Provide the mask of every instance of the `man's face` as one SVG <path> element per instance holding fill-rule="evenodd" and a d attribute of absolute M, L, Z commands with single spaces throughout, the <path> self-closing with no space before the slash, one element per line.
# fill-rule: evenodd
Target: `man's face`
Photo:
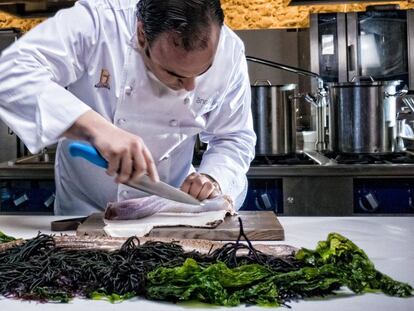
<path fill-rule="evenodd" d="M 174 90 L 179 90 L 184 89 L 191 92 L 195 87 L 195 78 L 203 74 L 212 66 L 219 39 L 220 31 L 220 27 L 216 25 L 212 25 L 208 37 L 207 46 L 202 49 L 197 49 L 194 51 L 187 51 L 177 43 L 179 39 L 176 34 L 169 32 L 162 33 L 150 46 L 143 31 L 143 25 L 139 21 L 138 26 L 138 41 L 140 45 L 144 62 L 148 69 L 164 84 L 168 87 Z"/>

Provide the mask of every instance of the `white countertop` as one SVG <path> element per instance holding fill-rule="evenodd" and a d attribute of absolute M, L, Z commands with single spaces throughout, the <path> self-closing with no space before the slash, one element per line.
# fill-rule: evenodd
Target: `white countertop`
<path fill-rule="evenodd" d="M 414 217 L 278 217 L 285 230 L 286 241 L 270 243 L 277 243 L 288 244 L 299 247 L 315 248 L 317 241 L 325 239 L 328 233 L 335 231 L 349 238 L 365 251 L 376 266 L 378 270 L 397 280 L 409 283 L 414 287 Z M 329 298 L 308 300 L 290 303 L 292 310 L 342 310 L 409 311 L 414 311 L 414 298 L 401 298 L 389 297 L 382 294 L 371 294 L 357 295 L 345 290 L 335 297 Z M 117 310 L 148 310 L 152 311 L 202 309 L 203 307 L 196 308 L 183 305 L 176 305 L 169 303 L 148 301 L 143 299 L 135 299 L 116 304 L 103 301 L 96 301 L 76 299 L 67 304 L 42 304 L 34 302 L 25 302 L 0 298 L 0 310 L 4 311 L 55 310 L 59 307 L 59 311 L 70 310 Z M 12 236 L 26 238 L 35 236 L 37 232 L 50 233 L 50 221 L 72 217 L 20 216 L 0 216 L 0 231 Z M 216 307 L 203 308 L 206 310 L 214 309 L 229 310 L 269 310 L 269 308 L 251 307 L 240 306 L 234 308 Z M 277 310 L 287 310 L 281 308 Z"/>

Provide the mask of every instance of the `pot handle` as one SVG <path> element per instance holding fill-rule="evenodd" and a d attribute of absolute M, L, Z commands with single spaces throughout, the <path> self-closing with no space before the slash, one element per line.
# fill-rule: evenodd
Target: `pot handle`
<path fill-rule="evenodd" d="M 302 95 L 306 102 L 307 102 L 311 104 L 316 107 L 318 107 L 317 100 L 317 98 L 311 94 L 310 93 L 306 93 Z"/>
<path fill-rule="evenodd" d="M 262 86 L 266 85 L 270 86 L 272 85 L 270 81 L 268 80 L 257 80 L 254 82 L 254 86 L 258 86 L 262 85 Z"/>
<path fill-rule="evenodd" d="M 408 92 L 408 88 L 407 90 L 406 86 L 401 90 L 392 94 L 387 92 L 385 92 L 385 96 L 386 98 L 391 97 L 404 97 Z"/>
<path fill-rule="evenodd" d="M 357 82 L 366 81 L 375 82 L 374 78 L 371 76 L 354 76 L 351 81 L 352 82 Z"/>
<path fill-rule="evenodd" d="M 414 97 L 409 96 L 405 96 L 402 100 L 406 105 L 407 106 L 408 106 L 411 110 L 414 114 Z"/>

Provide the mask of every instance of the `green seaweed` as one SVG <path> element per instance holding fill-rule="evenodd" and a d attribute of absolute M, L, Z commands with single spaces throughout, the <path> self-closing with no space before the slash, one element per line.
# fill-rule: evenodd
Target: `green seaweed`
<path fill-rule="evenodd" d="M 118 294 L 114 293 L 108 294 L 102 291 L 95 291 L 90 294 L 89 298 L 93 300 L 105 300 L 110 302 L 111 303 L 115 303 L 122 302 L 122 301 L 130 299 L 136 296 L 136 294 L 132 292 L 127 293 L 123 294 Z"/>
<path fill-rule="evenodd" d="M 404 297 L 411 296 L 413 289 L 410 285 L 396 281 L 375 269 L 375 267 L 364 251 L 357 246 L 350 240 L 337 233 L 330 233 L 326 241 L 320 241 L 315 250 L 311 250 L 303 248 L 298 251 L 296 255 L 297 259 L 312 267 L 322 268 L 328 273 L 330 273 L 339 280 L 346 286 L 356 293 L 375 291 L 381 291 L 391 296 Z"/>
<path fill-rule="evenodd" d="M 337 233 L 331 233 L 325 241 L 320 241 L 314 251 L 303 247 L 294 255 L 279 257 L 264 254 L 255 249 L 251 243 L 240 243 L 240 238 L 234 243 L 228 243 L 208 254 L 203 254 L 196 252 L 186 252 L 176 243 L 148 242 L 142 245 L 136 237 L 132 237 L 125 242 L 121 249 L 110 252 L 92 249 L 76 250 L 57 247 L 52 236 L 41 235 L 0 252 L 0 294 L 6 297 L 44 301 L 67 302 L 74 297 L 104 300 L 115 303 L 137 296 L 143 296 L 150 299 L 179 302 L 198 301 L 214 305 L 235 306 L 242 303 L 274 307 L 284 305 L 292 301 L 308 297 L 322 297 L 333 294 L 342 287 L 347 287 L 357 294 L 372 292 L 382 292 L 390 296 L 405 297 L 412 296 L 414 290 L 410 285 L 396 281 L 378 271 L 363 250 L 356 246 L 353 242 Z M 3 240 L 12 241 L 14 238 L 1 234 Z M 245 237 L 241 228 L 241 236 Z M 240 249 L 244 253 L 239 256 Z"/>
<path fill-rule="evenodd" d="M 171 268 L 160 268 L 149 273 L 146 294 L 149 298 L 161 300 L 184 301 L 196 299 L 200 301 L 218 305 L 231 306 L 236 306 L 240 304 L 242 300 L 257 304 L 278 305 L 275 300 L 276 294 L 276 289 L 272 286 L 262 286 L 267 282 L 257 283 L 271 275 L 272 272 L 267 268 L 263 266 L 255 264 L 245 265 L 230 269 L 224 263 L 220 262 L 204 267 L 200 266 L 195 260 L 190 258 L 186 260 L 182 266 Z"/>
<path fill-rule="evenodd" d="M 413 289 L 410 285 L 396 281 L 376 270 L 374 265 L 365 253 L 350 240 L 336 233 L 330 233 L 326 241 L 319 242 L 315 250 L 302 248 L 297 253 L 295 258 L 303 263 L 305 267 L 288 272 L 274 272 L 268 267 L 256 264 L 251 264 L 230 268 L 220 261 L 203 268 L 194 259 L 187 259 L 182 266 L 174 267 L 161 267 L 149 273 L 147 279 L 146 296 L 151 299 L 175 301 L 185 301 L 195 299 L 212 304 L 228 306 L 234 306 L 242 303 L 275 306 L 283 304 L 290 300 L 305 297 L 323 296 L 332 294 L 344 285 L 356 293 L 375 292 L 380 291 L 390 296 L 405 297 L 412 296 Z"/>
<path fill-rule="evenodd" d="M 15 238 L 7 235 L 0 231 L 0 244 L 10 242 L 16 240 Z"/>

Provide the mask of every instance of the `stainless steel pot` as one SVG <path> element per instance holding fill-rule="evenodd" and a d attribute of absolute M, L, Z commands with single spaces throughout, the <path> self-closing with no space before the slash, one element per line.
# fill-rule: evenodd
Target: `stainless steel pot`
<path fill-rule="evenodd" d="M 340 83 L 328 83 L 330 96 L 330 114 L 329 118 L 330 122 L 329 130 L 330 142 L 330 149 L 335 152 L 346 153 L 386 153 L 393 152 L 396 139 L 396 97 L 401 94 L 396 91 L 397 86 L 403 81 L 398 80 L 390 81 L 375 81 L 371 78 L 368 80 L 360 78 L 354 82 Z"/>
<path fill-rule="evenodd" d="M 295 96 L 297 84 L 277 85 L 273 85 L 268 81 L 258 81 L 251 87 L 252 99 L 252 111 L 255 131 L 257 136 L 256 151 L 256 155 L 278 155 L 294 153 L 296 150 L 296 96 Z"/>

